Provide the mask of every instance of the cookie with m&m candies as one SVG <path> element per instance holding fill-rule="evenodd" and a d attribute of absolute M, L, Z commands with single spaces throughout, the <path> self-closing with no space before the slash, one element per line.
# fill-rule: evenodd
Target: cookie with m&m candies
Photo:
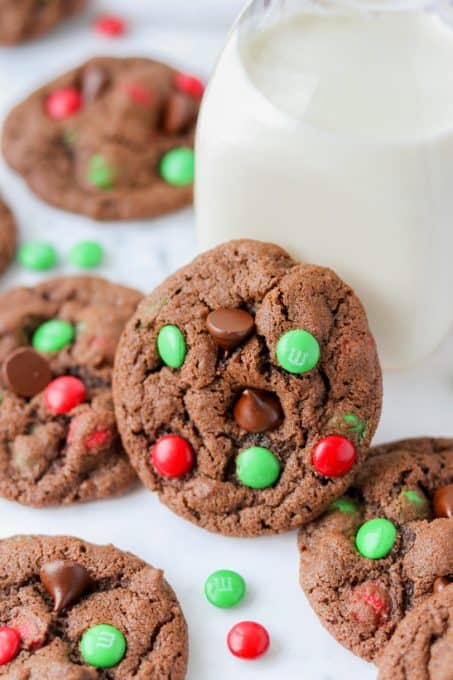
<path fill-rule="evenodd" d="M 201 81 L 191 74 L 181 73 L 167 64 L 142 57 L 123 58 L 95 57 L 53 80 L 32 93 L 9 113 L 5 122 L 2 139 L 4 156 L 11 167 L 21 175 L 33 191 L 48 203 L 69 211 L 83 214 L 98 220 L 124 220 L 150 218 L 181 209 L 192 203 L 195 166 L 194 145 L 195 130 L 203 88 Z M 97 24 L 102 28 L 115 31 L 121 27 L 114 17 L 104 17 Z"/>
<path fill-rule="evenodd" d="M 26 505 L 41 506 L 65 504 L 109 497 L 122 494 L 134 484 L 136 477 L 128 461 L 118 435 L 114 413 L 111 386 L 113 361 L 119 337 L 125 323 L 134 311 L 141 297 L 138 292 L 95 277 L 76 276 L 51 279 L 31 288 L 16 288 L 0 294 L 0 460 L 0 496 Z"/>
<path fill-rule="evenodd" d="M 358 474 L 345 497 L 334 502 L 323 516 L 301 529 L 299 535 L 301 584 L 311 604 L 321 620 L 337 640 L 357 654 L 369 660 L 377 658 L 391 639 L 396 627 L 408 612 L 420 605 L 429 597 L 447 587 L 453 579 L 453 519 L 452 515 L 453 465 L 453 440 L 424 438 L 392 443 L 372 449 L 370 457 Z"/>
<path fill-rule="evenodd" d="M 185 679 L 188 654 L 187 626 L 175 593 L 164 577 L 163 571 L 152 566 L 135 556 L 110 545 L 94 545 L 78 538 L 63 536 L 21 535 L 0 541 L 0 577 L 3 585 L 0 595 L 0 678 L 39 678 L 43 680 L 92 680 L 109 677 L 113 680 L 124 680 L 135 677 Z"/>
<path fill-rule="evenodd" d="M 115 364 L 114 395 L 119 428 L 129 457 L 143 483 L 175 512 L 206 529 L 228 535 L 253 536 L 278 533 L 298 527 L 320 513 L 344 493 L 368 455 L 369 444 L 378 422 L 382 399 L 380 367 L 363 308 L 353 291 L 330 269 L 295 262 L 285 251 L 272 244 L 244 240 L 227 243 L 203 254 L 171 276 L 143 301 L 122 335 Z"/>

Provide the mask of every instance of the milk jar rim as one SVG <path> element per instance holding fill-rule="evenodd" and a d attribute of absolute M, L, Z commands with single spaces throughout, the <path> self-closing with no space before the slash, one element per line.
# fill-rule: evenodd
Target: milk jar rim
<path fill-rule="evenodd" d="M 260 108 L 263 114 L 271 115 L 275 122 L 295 131 L 302 128 L 312 132 L 330 143 L 336 144 L 340 146 L 348 145 L 362 148 L 367 147 L 377 149 L 405 149 L 420 141 L 420 137 L 415 136 L 409 136 L 402 139 L 376 140 L 364 137 L 358 138 L 350 134 L 335 132 L 313 124 L 281 110 L 260 91 L 251 78 L 244 64 L 243 51 L 246 39 L 245 32 L 248 22 L 247 16 L 258 0 L 251 0 L 241 12 L 228 33 L 226 44 L 217 61 L 217 67 L 221 62 L 226 50 L 233 49 L 236 53 L 240 74 L 256 101 L 256 106 Z M 453 35 L 453 0 L 390 0 L 391 4 L 380 5 L 378 0 L 344 0 L 328 0 L 329 10 L 323 9 L 322 14 L 331 14 L 331 6 L 354 10 L 363 10 L 364 14 L 429 10 L 438 10 L 437 18 L 450 28 Z M 453 134 L 453 120 L 451 126 L 440 131 L 423 134 L 423 140 L 427 142 L 434 141 L 439 141 Z M 307 8 L 318 7 L 322 8 L 323 0 L 306 0 Z M 448 23 L 441 10 L 448 4 L 450 19 Z M 207 89 L 210 90 L 210 82 Z"/>

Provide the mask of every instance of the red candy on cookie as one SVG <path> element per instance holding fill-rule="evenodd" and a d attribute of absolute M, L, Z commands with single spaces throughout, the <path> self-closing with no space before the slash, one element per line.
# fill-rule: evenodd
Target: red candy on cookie
<path fill-rule="evenodd" d="M 176 75 L 175 84 L 178 90 L 186 94 L 195 99 L 201 99 L 204 93 L 205 87 L 202 81 L 196 77 L 189 74 L 183 73 L 181 72 Z"/>
<path fill-rule="evenodd" d="M 46 113 L 52 118 L 56 120 L 62 120 L 71 116 L 81 109 L 82 99 L 80 92 L 75 87 L 67 87 L 55 91 L 48 96 L 45 105 Z"/>
<path fill-rule="evenodd" d="M 390 599 L 388 591 L 385 586 L 376 581 L 369 581 L 361 584 L 354 589 L 351 596 L 351 605 L 350 614 L 353 619 L 363 626 L 373 631 L 388 621 L 390 609 Z"/>
<path fill-rule="evenodd" d="M 313 451 L 312 458 L 313 465 L 317 471 L 324 476 L 333 478 L 342 476 L 349 472 L 356 460 L 356 454 L 354 446 L 347 438 L 335 435 L 330 435 L 320 440 L 316 445 Z"/>
<path fill-rule="evenodd" d="M 236 657 L 249 660 L 258 658 L 266 653 L 270 645 L 270 638 L 268 632 L 261 624 L 250 621 L 244 621 L 235 625 L 230 631 L 227 637 L 227 644 L 230 651 Z"/>
<path fill-rule="evenodd" d="M 8 626 L 0 627 L 0 665 L 4 665 L 8 663 L 16 657 L 19 651 L 21 643 L 21 638 L 18 631 Z"/>
<path fill-rule="evenodd" d="M 162 476 L 168 478 L 175 478 L 184 476 L 193 466 L 194 462 L 194 455 L 193 450 L 189 443 L 180 436 L 169 434 L 161 437 L 156 443 L 152 449 L 151 456 L 151 462 L 155 470 Z"/>
<path fill-rule="evenodd" d="M 77 406 L 85 401 L 87 396 L 87 392 L 85 386 L 81 380 L 72 376 L 63 376 L 55 379 L 46 387 L 44 394 L 44 400 L 48 409 L 55 414 L 64 414 L 68 413 Z"/>

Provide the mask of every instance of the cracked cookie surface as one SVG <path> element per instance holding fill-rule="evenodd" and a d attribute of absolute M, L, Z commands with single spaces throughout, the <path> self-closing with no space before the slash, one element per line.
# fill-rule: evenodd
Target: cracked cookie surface
<path fill-rule="evenodd" d="M 453 680 L 453 584 L 429 599 L 408 614 L 398 627 L 393 637 L 380 660 L 378 680 Z"/>
<path fill-rule="evenodd" d="M 0 0 L 0 44 L 9 45 L 19 43 L 36 37 L 49 31 L 60 22 L 68 17 L 81 11 L 85 6 L 87 0 Z"/>
<path fill-rule="evenodd" d="M 133 677 L 139 680 L 181 680 L 185 677 L 188 649 L 186 623 L 175 594 L 164 578 L 162 572 L 130 554 L 111 546 L 98 546 L 73 537 L 19 536 L 0 541 L 0 626 L 17 631 L 20 636 L 20 646 L 15 657 L 0 667 L 0 676 L 13 680 L 39 679 L 54 680 L 128 680 Z M 85 661 L 80 648 L 81 639 L 87 630 L 100 625 L 114 626 L 124 637 L 127 649 L 118 663 L 106 668 L 95 667 Z M 55 591 L 62 588 L 67 597 L 67 603 L 56 611 Z M 85 574 L 84 585 L 74 590 L 75 570 Z M 100 641 L 104 653 L 110 641 L 105 636 Z M 51 572 L 53 577 L 45 579 L 42 575 Z M 63 575 L 62 562 L 66 571 Z"/>
<path fill-rule="evenodd" d="M 294 262 L 286 252 L 271 244 L 245 240 L 228 243 L 204 254 L 173 275 L 142 301 L 122 336 L 115 364 L 114 395 L 117 418 L 124 445 L 143 483 L 176 513 L 207 529 L 229 535 L 250 536 L 282 532 L 299 526 L 318 514 L 344 492 L 367 455 L 369 442 L 376 428 L 381 408 L 381 375 L 375 347 L 362 306 L 350 288 L 328 269 Z M 355 462 L 347 473 L 335 477 L 318 473 L 311 457 L 320 440 L 335 435 L 355 452 Z M 313 369 L 297 374 L 284 370 L 275 356 L 280 336 L 294 329 L 303 330 L 311 359 L 316 363 L 317 355 L 312 349 L 319 347 L 319 360 Z M 175 369 L 163 362 L 161 351 L 168 361 L 180 367 Z M 161 336 L 162 328 L 170 328 L 169 337 Z"/>
<path fill-rule="evenodd" d="M 0 274 L 9 266 L 14 254 L 16 245 L 17 231 L 15 220 L 10 209 L 0 197 Z"/>
<path fill-rule="evenodd" d="M 320 620 L 339 642 L 364 658 L 372 661 L 380 654 L 394 633 L 397 626 L 407 613 L 430 597 L 440 582 L 448 582 L 453 576 L 453 508 L 451 497 L 453 490 L 453 440 L 425 438 L 395 442 L 372 449 L 370 458 L 359 472 L 346 498 L 336 503 L 327 514 L 300 530 L 299 543 L 301 560 L 300 578 L 303 589 Z M 396 537 L 383 558 L 371 559 L 359 551 L 358 532 L 362 526 L 374 526 L 366 523 L 377 518 L 389 520 L 396 530 Z M 369 536 L 377 543 L 383 539 L 379 532 Z M 436 500 L 439 489 L 445 490 L 443 501 Z"/>
<path fill-rule="evenodd" d="M 0 496 L 28 505 L 39 506 L 93 500 L 121 494 L 131 486 L 136 479 L 120 441 L 116 428 L 111 389 L 112 367 L 118 339 L 125 323 L 134 311 L 141 297 L 138 292 L 95 277 L 75 276 L 49 280 L 32 288 L 16 288 L 0 295 L 0 364 L 3 368 L 0 411 Z M 30 348 L 37 329 L 54 319 L 73 329 L 74 337 L 60 350 L 40 355 L 50 370 L 51 379 L 68 376 L 81 382 L 87 391 L 84 400 L 66 413 L 54 413 L 46 402 L 46 389 L 40 389 L 34 396 L 24 397 L 14 391 L 8 383 L 5 369 L 8 360 L 20 348 Z"/>
<path fill-rule="evenodd" d="M 3 148 L 7 163 L 23 176 L 33 191 L 46 201 L 63 209 L 84 214 L 99 220 L 113 220 L 152 217 L 179 209 L 191 203 L 193 194 L 191 178 L 181 176 L 179 164 L 190 163 L 186 157 L 173 159 L 171 172 L 174 176 L 174 183 L 165 182 L 161 173 L 161 163 L 168 153 L 179 150 L 191 154 L 200 99 L 182 90 L 178 72 L 164 64 L 145 58 L 108 58 L 98 57 L 67 73 L 33 93 L 10 113 L 4 125 Z"/>

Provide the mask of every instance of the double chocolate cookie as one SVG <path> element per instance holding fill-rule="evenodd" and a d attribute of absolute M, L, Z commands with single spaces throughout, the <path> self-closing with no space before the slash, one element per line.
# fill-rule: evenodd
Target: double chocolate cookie
<path fill-rule="evenodd" d="M 8 163 L 24 177 L 33 191 L 49 203 L 70 211 L 79 212 L 99 220 L 112 220 L 151 217 L 179 209 L 191 203 L 194 159 L 193 148 L 194 132 L 203 86 L 196 78 L 178 72 L 164 64 L 146 58 L 95 58 L 36 91 L 10 113 L 4 126 L 3 149 Z"/>
<path fill-rule="evenodd" d="M 362 657 L 371 660 L 381 653 L 405 615 L 453 579 L 453 439 L 412 439 L 372 449 L 372 455 L 358 475 L 346 498 L 336 501 L 325 516 L 301 529 L 299 539 L 301 558 L 300 578 L 303 589 L 322 622 L 341 643 Z"/>
<path fill-rule="evenodd" d="M 16 223 L 11 211 L 9 208 L 0 197 L 0 274 L 7 268 L 10 263 L 15 251 L 17 235 Z"/>
<path fill-rule="evenodd" d="M 115 369 L 114 394 L 119 428 L 131 461 L 145 485 L 176 513 L 207 529 L 229 535 L 248 536 L 277 533 L 297 527 L 317 515 L 346 490 L 368 454 L 368 446 L 378 422 L 381 405 L 381 374 L 375 347 L 362 306 L 352 290 L 329 269 L 296 263 L 286 252 L 271 244 L 245 240 L 230 242 L 204 254 L 173 275 L 141 303 L 120 340 Z"/>
<path fill-rule="evenodd" d="M 453 585 L 450 585 L 437 594 L 431 597 L 407 615 L 399 625 L 392 639 L 386 648 L 379 665 L 380 669 L 378 680 L 453 680 Z"/>
<path fill-rule="evenodd" d="M 29 505 L 40 506 L 98 499 L 122 493 L 134 483 L 135 476 L 122 447 L 116 428 L 111 389 L 112 367 L 118 339 L 125 323 L 134 311 L 140 298 L 139 292 L 93 277 L 68 277 L 48 281 L 33 288 L 17 288 L 0 295 L 0 360 L 2 381 L 0 412 L 0 496 Z"/>
<path fill-rule="evenodd" d="M 83 9 L 87 0 L 0 0 L 0 44 L 9 45 L 35 38 L 49 31 L 61 21 Z"/>
<path fill-rule="evenodd" d="M 188 648 L 186 623 L 175 594 L 163 577 L 163 573 L 134 556 L 111 546 L 97 546 L 73 537 L 19 536 L 0 541 L 0 676 L 13 680 L 39 679 L 44 680 L 93 680 L 97 679 L 124 680 L 183 680 L 186 671 Z"/>

